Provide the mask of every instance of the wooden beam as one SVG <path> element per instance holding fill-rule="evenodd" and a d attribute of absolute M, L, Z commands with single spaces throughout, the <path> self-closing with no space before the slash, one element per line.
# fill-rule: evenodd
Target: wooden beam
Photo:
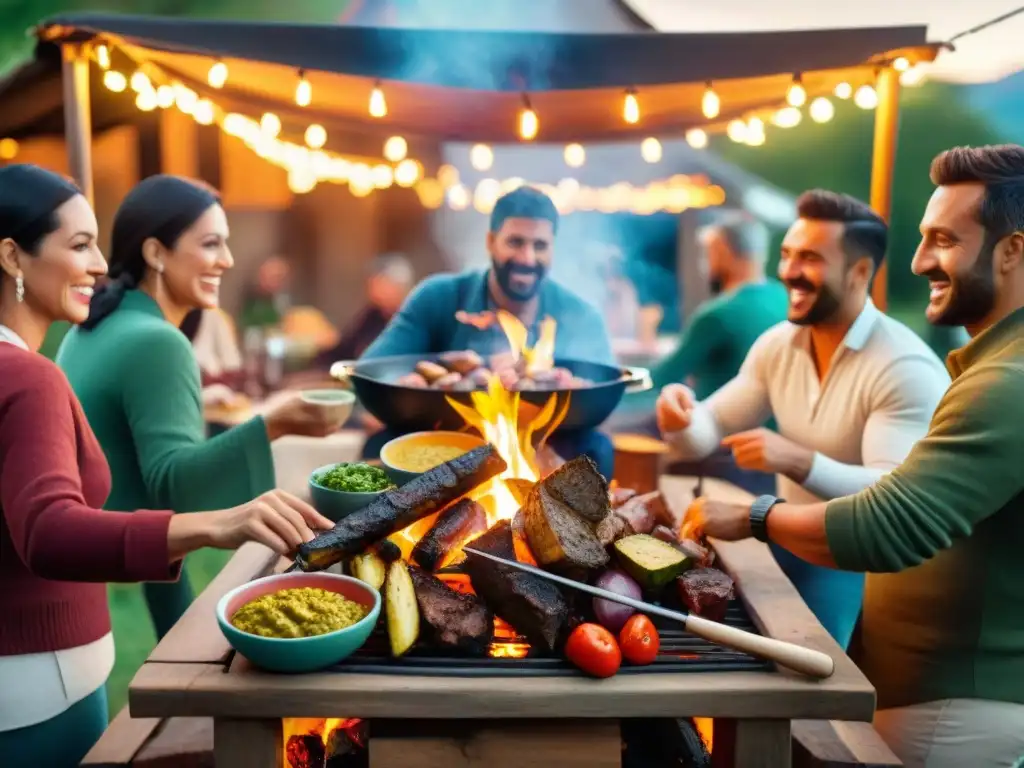
<path fill-rule="evenodd" d="M 898 133 L 900 84 L 898 71 L 887 67 L 882 70 L 877 79 L 876 88 L 878 99 L 875 118 L 870 195 L 870 203 L 873 209 L 889 223 L 891 215 L 892 189 Z M 875 275 L 872 291 L 872 297 L 876 305 L 885 312 L 887 306 L 887 282 L 888 258 Z"/>
<path fill-rule="evenodd" d="M 92 139 L 92 123 L 89 72 L 90 63 L 86 49 L 81 44 L 65 43 L 62 47 L 62 75 L 65 125 L 65 137 L 71 173 L 90 204 L 94 204 L 94 194 L 91 151 Z"/>
<path fill-rule="evenodd" d="M 282 738 L 282 722 L 280 718 L 264 719 L 235 719 L 215 718 L 214 723 L 214 764 L 219 768 L 283 768 L 284 760 Z"/>

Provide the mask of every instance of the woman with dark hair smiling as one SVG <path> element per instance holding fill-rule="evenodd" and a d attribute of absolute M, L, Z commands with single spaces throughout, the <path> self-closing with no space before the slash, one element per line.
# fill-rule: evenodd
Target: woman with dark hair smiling
<path fill-rule="evenodd" d="M 335 409 L 309 404 L 296 395 L 265 414 L 207 440 L 201 402 L 200 375 L 192 349 L 179 327 L 191 309 L 216 309 L 222 275 L 234 265 L 228 243 L 228 221 L 216 193 L 205 185 L 176 176 L 160 175 L 146 178 L 128 194 L 115 215 L 110 250 L 110 284 L 95 293 L 87 321 L 67 335 L 57 357 L 85 411 L 110 464 L 113 486 L 106 507 L 116 511 L 150 506 L 169 507 L 178 512 L 203 511 L 239 503 L 274 487 L 275 477 L 270 441 L 286 434 L 325 436 L 341 427 Z M 165 635 L 192 601 L 192 593 L 185 579 L 169 584 L 148 584 L 143 588 L 158 637 Z"/>
<path fill-rule="evenodd" d="M 0 168 L 0 375 L 0 759 L 3 768 L 70 768 L 78 763 L 107 726 L 107 708 L 104 685 L 115 661 L 105 581 L 175 580 L 185 553 L 204 547 L 232 548 L 254 539 L 285 553 L 313 537 L 313 529 L 332 525 L 306 504 L 278 491 L 233 508 L 189 515 L 147 510 L 121 514 L 100 510 L 110 490 L 110 473 L 101 449 L 63 373 L 37 351 L 52 322 L 80 323 L 87 318 L 94 286 L 108 268 L 96 244 L 97 226 L 93 211 L 74 183 L 35 166 L 18 164 Z"/>

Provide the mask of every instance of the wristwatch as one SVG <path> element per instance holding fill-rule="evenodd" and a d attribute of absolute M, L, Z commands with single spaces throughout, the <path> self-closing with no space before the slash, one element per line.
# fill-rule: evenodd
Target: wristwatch
<path fill-rule="evenodd" d="M 781 503 L 785 503 L 785 500 L 771 495 L 763 495 L 756 498 L 752 504 L 750 510 L 750 522 L 751 532 L 754 538 L 762 542 L 768 542 L 768 538 L 767 519 L 770 512 L 775 505 Z"/>

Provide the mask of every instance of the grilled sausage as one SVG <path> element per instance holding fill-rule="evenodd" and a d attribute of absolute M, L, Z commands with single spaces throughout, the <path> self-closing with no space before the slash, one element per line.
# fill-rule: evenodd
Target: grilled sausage
<path fill-rule="evenodd" d="M 416 372 L 425 378 L 428 383 L 432 384 L 449 373 L 447 369 L 440 365 L 432 362 L 424 360 L 417 363 L 415 368 Z"/>
<path fill-rule="evenodd" d="M 483 361 L 479 354 L 471 350 L 458 351 L 446 352 L 440 356 L 441 363 L 451 371 L 464 375 L 483 365 Z"/>

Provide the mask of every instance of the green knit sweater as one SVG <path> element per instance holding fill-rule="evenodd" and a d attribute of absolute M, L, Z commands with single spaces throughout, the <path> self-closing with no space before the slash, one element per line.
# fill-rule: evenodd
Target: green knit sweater
<path fill-rule="evenodd" d="M 128 291 L 119 307 L 93 330 L 73 329 L 63 341 L 56 362 L 64 370 L 107 457 L 112 475 L 112 490 L 105 508 L 124 511 L 146 508 L 187 512 L 225 508 L 243 503 L 274 487 L 275 475 L 267 432 L 262 418 L 255 418 L 210 440 L 206 438 L 201 399 L 200 374 L 190 345 L 184 335 L 164 318 L 155 301 L 140 291 Z"/>
<path fill-rule="evenodd" d="M 840 569 L 868 572 L 863 608 L 863 669 L 878 691 L 880 709 L 948 698 L 971 698 L 1024 703 L 1024 473 L 1020 472 L 1024 455 L 1024 308 L 1011 315 L 947 357 L 953 382 L 936 410 L 927 436 L 916 445 L 904 463 L 863 493 L 829 502 L 826 523 L 829 546 Z"/>

